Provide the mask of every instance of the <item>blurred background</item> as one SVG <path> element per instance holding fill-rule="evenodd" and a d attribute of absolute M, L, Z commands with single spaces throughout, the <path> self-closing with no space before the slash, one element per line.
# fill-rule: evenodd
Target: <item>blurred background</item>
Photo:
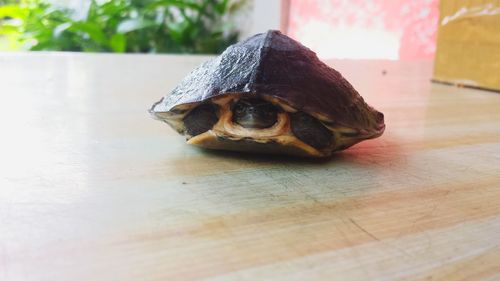
<path fill-rule="evenodd" d="M 314 50 L 323 58 L 379 59 L 432 59 L 436 49 L 436 36 L 438 24 L 438 0 L 378 0 L 374 1 L 364 0 L 314 0 L 310 1 L 290 0 L 288 11 L 289 18 L 286 31 L 293 37 L 298 39 L 306 45 Z"/>
<path fill-rule="evenodd" d="M 271 29 L 278 29 L 317 52 L 321 58 L 374 59 L 408 60 L 433 58 L 436 48 L 436 34 L 438 22 L 438 0 L 277 0 L 211 0 L 207 1 L 189 0 L 0 0 L 0 51 L 59 51 L 137 53 L 179 53 L 218 54 L 231 44 L 254 34 Z"/>

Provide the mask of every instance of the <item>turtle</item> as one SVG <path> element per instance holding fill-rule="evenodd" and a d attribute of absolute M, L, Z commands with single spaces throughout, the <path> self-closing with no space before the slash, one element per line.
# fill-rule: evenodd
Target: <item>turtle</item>
<path fill-rule="evenodd" d="M 385 129 L 384 115 L 367 104 L 355 89 L 339 72 L 322 62 L 314 52 L 297 41 L 275 30 L 269 30 L 230 46 L 220 55 L 207 61 L 187 75 L 171 93 L 152 105 L 149 111 L 153 118 L 167 123 L 178 132 L 186 136 L 187 143 L 205 148 L 260 153 L 283 154 L 310 157 L 330 157 L 333 152 L 345 149 L 361 141 L 381 136 Z"/>

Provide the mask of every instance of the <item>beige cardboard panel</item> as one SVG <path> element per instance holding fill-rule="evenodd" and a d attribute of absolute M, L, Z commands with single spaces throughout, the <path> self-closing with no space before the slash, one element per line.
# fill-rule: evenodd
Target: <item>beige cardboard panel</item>
<path fill-rule="evenodd" d="M 440 18 L 438 30 L 437 49 L 435 61 L 434 76 L 435 80 L 461 85 L 500 90 L 500 1 L 465 1 L 440 1 Z"/>

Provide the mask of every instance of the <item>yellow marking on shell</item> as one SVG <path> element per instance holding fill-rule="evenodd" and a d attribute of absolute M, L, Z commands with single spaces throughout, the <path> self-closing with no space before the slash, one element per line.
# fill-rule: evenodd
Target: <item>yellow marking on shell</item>
<path fill-rule="evenodd" d="M 273 104 L 273 105 L 281 107 L 284 111 L 291 113 L 293 113 L 297 112 L 297 110 L 289 105 L 287 103 L 280 99 L 275 97 L 269 96 L 264 96 L 263 99 Z"/>
<path fill-rule="evenodd" d="M 235 102 L 243 97 L 253 96 L 251 94 L 233 93 L 228 93 L 211 99 L 209 101 L 219 106 L 218 121 L 211 130 L 202 134 L 190 138 L 187 143 L 207 147 L 207 145 L 221 149 L 224 149 L 224 143 L 218 140 L 217 137 L 222 137 L 228 140 L 238 141 L 246 138 L 258 143 L 267 143 L 270 141 L 300 149 L 309 155 L 319 157 L 329 155 L 332 151 L 351 146 L 366 138 L 361 132 L 361 136 L 346 136 L 342 133 L 353 134 L 359 131 L 348 127 L 334 125 L 323 114 L 310 114 L 324 123 L 322 124 L 331 131 L 334 138 L 334 141 L 330 147 L 319 150 L 312 147 L 295 137 L 291 130 L 290 118 L 288 113 L 293 113 L 298 111 L 279 98 L 268 96 L 257 96 L 281 108 L 284 112 L 278 113 L 278 120 L 272 127 L 261 129 L 245 128 L 233 122 L 231 107 Z M 175 110 L 186 111 L 182 113 L 164 112 L 155 113 L 156 117 L 168 123 L 174 128 L 181 133 L 185 131 L 183 119 L 187 113 L 201 103 L 190 103 L 176 106 Z"/>
<path fill-rule="evenodd" d="M 295 137 L 291 135 L 282 135 L 274 137 L 260 140 L 256 139 L 250 140 L 259 143 L 265 143 L 271 141 L 278 143 L 284 147 L 288 147 L 291 149 L 295 148 L 301 151 L 300 155 L 306 155 L 314 157 L 324 157 L 328 154 L 323 153 L 301 141 Z M 234 139 L 225 135 L 221 132 L 217 132 L 212 130 L 206 132 L 191 138 L 186 142 L 189 144 L 212 149 L 227 149 L 227 144 L 221 138 L 225 139 L 229 141 L 237 141 L 242 139 Z"/>
<path fill-rule="evenodd" d="M 277 117 L 277 122 L 272 126 L 268 128 L 260 129 L 246 128 L 239 125 L 233 122 L 232 119 L 233 114 L 229 107 L 231 106 L 227 103 L 224 108 L 221 109 L 222 114 L 221 115 L 218 122 L 214 125 L 213 130 L 218 131 L 224 132 L 229 135 L 235 137 L 241 137 L 239 138 L 250 137 L 256 139 L 263 138 L 267 138 L 284 134 L 288 133 L 290 131 L 289 124 L 289 116 L 285 113 L 279 113 Z"/>
<path fill-rule="evenodd" d="M 241 94 L 235 93 L 228 93 L 211 99 L 212 103 L 216 104 L 222 107 L 226 105 L 232 103 L 230 102 L 234 100 L 240 98 Z"/>
<path fill-rule="evenodd" d="M 218 138 L 222 138 L 231 141 L 237 141 L 245 139 L 249 139 L 256 143 L 267 143 L 271 141 L 287 147 L 300 149 L 306 155 L 317 157 L 322 157 L 327 155 L 314 148 L 296 138 L 291 131 L 290 124 L 290 119 L 288 114 L 284 112 L 278 113 L 277 122 L 270 128 L 261 129 L 245 128 L 233 122 L 232 117 L 231 105 L 242 96 L 240 94 L 234 94 L 234 95 L 218 97 L 211 100 L 220 106 L 220 116 L 218 121 L 211 130 L 191 138 L 186 143 L 208 148 L 225 149 L 225 143 Z"/>

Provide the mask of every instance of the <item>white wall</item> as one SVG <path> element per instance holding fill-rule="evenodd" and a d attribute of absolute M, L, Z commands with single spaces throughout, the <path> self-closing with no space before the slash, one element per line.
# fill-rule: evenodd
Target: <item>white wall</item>
<path fill-rule="evenodd" d="M 241 39 L 246 38 L 255 34 L 264 32 L 270 29 L 280 30 L 280 16 L 281 0 L 250 0 L 249 7 L 251 9 L 248 16 L 248 19 L 245 19 L 246 23 L 242 27 L 241 35 Z"/>

